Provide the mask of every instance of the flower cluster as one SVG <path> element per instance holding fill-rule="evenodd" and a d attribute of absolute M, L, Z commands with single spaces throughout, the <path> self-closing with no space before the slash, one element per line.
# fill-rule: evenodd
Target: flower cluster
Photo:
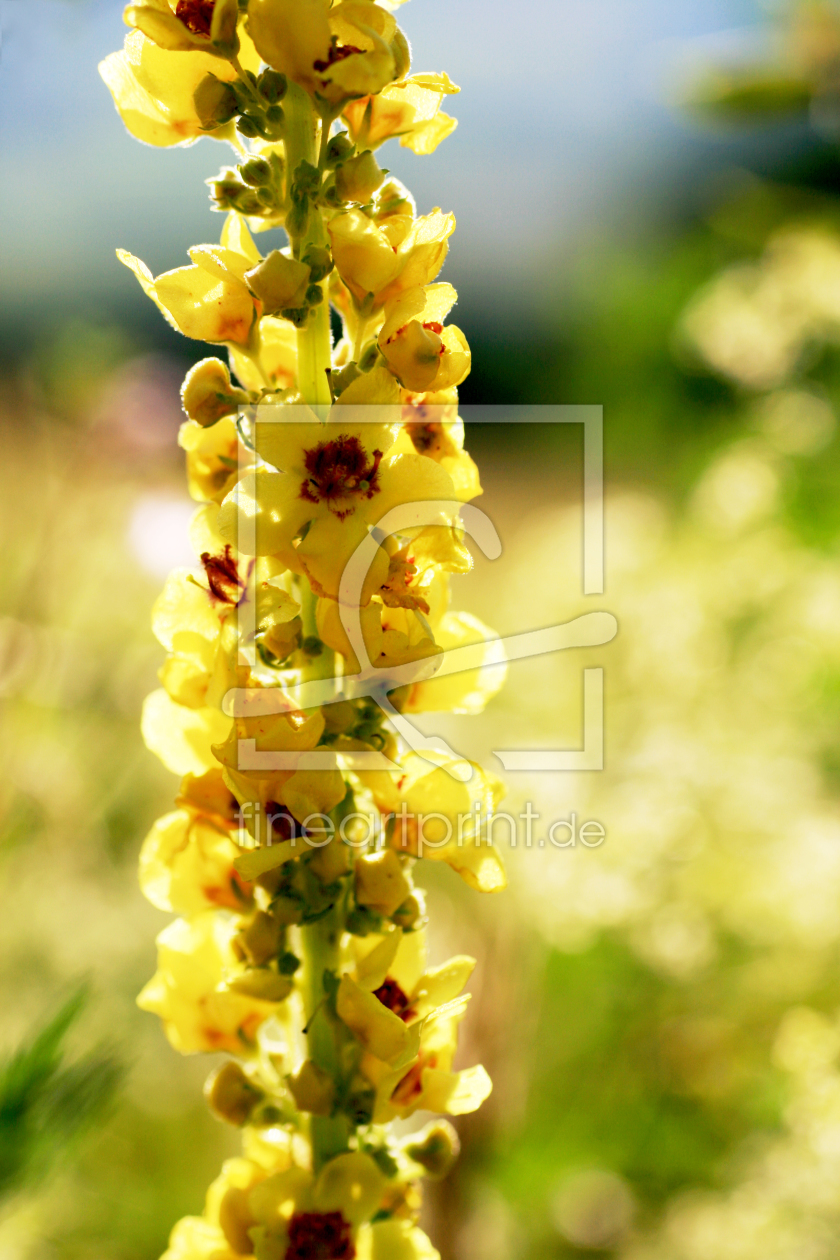
<path fill-rule="evenodd" d="M 412 875 L 425 843 L 479 892 L 504 888 L 504 867 L 476 820 L 491 813 L 501 786 L 479 767 L 436 749 L 406 751 L 389 720 L 432 709 L 478 712 L 500 684 L 498 666 L 433 677 L 446 650 L 493 637 L 475 618 L 449 611 L 448 577 L 471 568 L 458 510 L 482 490 L 458 417 L 457 387 L 471 369 L 467 339 L 448 319 L 456 291 L 438 279 L 455 225 L 452 214 L 418 215 L 409 191 L 379 167 L 374 152 L 392 136 L 418 154 L 430 153 L 456 125 L 439 107 L 457 89 L 445 74 L 410 74 L 410 48 L 386 0 L 146 0 L 126 8 L 126 45 L 100 69 L 129 132 L 153 146 L 185 145 L 206 134 L 232 145 L 236 161 L 209 182 L 214 206 L 226 214 L 220 242 L 192 247 L 189 264 L 154 277 L 139 259 L 119 253 L 173 328 L 227 352 L 198 362 L 184 380 L 182 433 L 190 493 L 200 504 L 191 531 L 198 564 L 172 573 L 153 611 L 154 631 L 168 654 L 142 718 L 145 742 L 181 780 L 175 811 L 156 822 L 141 848 L 141 888 L 156 907 L 180 915 L 159 935 L 159 967 L 138 1002 L 160 1016 L 171 1044 L 182 1053 L 213 1051 L 230 1055 L 207 1081 L 207 1100 L 217 1116 L 243 1129 L 243 1157 L 228 1162 L 209 1190 L 204 1215 L 179 1222 L 171 1237 L 169 1260 L 255 1256 L 262 1260 L 406 1260 L 438 1254 L 417 1226 L 420 1177 L 443 1175 L 457 1152 L 457 1136 L 444 1119 L 398 1140 L 388 1126 L 421 1110 L 456 1115 L 476 1109 L 491 1090 L 483 1067 L 452 1067 L 473 960 L 461 956 L 431 970 L 426 963 L 424 898 Z M 287 243 L 261 252 L 251 234 L 283 228 Z M 361 555 L 358 591 L 345 578 Z"/>

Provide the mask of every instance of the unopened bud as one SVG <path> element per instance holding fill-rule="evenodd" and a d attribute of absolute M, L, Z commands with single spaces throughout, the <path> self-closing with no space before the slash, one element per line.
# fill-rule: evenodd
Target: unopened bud
<path fill-rule="evenodd" d="M 183 408 L 189 418 L 208 428 L 225 416 L 233 413 L 250 400 L 248 394 L 232 385 L 227 366 L 219 359 L 209 358 L 201 361 L 190 369 L 184 381 L 181 394 Z"/>
<path fill-rule="evenodd" d="M 227 987 L 229 991 L 266 1002 L 277 1002 L 285 1000 L 293 988 L 292 980 L 286 976 L 282 976 L 266 967 L 250 968 L 228 981 Z"/>
<path fill-rule="evenodd" d="M 236 127 L 240 134 L 247 138 L 253 139 L 262 134 L 262 128 L 257 119 L 252 114 L 244 114 L 237 120 Z"/>
<path fill-rule="evenodd" d="M 340 132 L 329 140 L 327 147 L 326 160 L 327 166 L 333 167 L 350 157 L 355 147 L 346 132 Z"/>
<path fill-rule="evenodd" d="M 299 262 L 278 250 L 273 250 L 260 264 L 245 273 L 245 278 L 252 292 L 262 301 L 265 315 L 273 315 L 287 307 L 303 307 L 309 281 L 310 269 L 306 264 Z"/>
<path fill-rule="evenodd" d="M 259 76 L 257 83 L 258 88 L 264 99 L 274 105 L 285 97 L 287 90 L 287 81 L 285 75 L 267 67 Z"/>
<path fill-rule="evenodd" d="M 290 238 L 294 239 L 303 235 L 307 227 L 309 216 L 309 203 L 307 198 L 303 197 L 294 201 L 286 216 L 284 224 L 285 229 Z"/>
<path fill-rule="evenodd" d="M 390 917 L 405 900 L 411 890 L 397 855 L 391 848 L 374 853 L 361 855 L 354 867 L 356 901 L 361 906 L 365 906 L 386 918 Z"/>
<path fill-rule="evenodd" d="M 426 912 L 425 904 L 422 894 L 419 890 L 414 890 L 400 905 L 391 917 L 392 921 L 405 931 L 413 930 L 424 920 Z"/>
<path fill-rule="evenodd" d="M 228 83 L 222 81 L 210 72 L 200 82 L 194 92 L 193 104 L 203 128 L 209 130 L 229 122 L 236 114 L 239 108 L 236 95 Z"/>
<path fill-rule="evenodd" d="M 305 298 L 307 305 L 312 306 L 318 306 L 323 300 L 324 294 L 320 286 L 316 284 L 312 284 L 307 287 Z"/>
<path fill-rule="evenodd" d="M 213 46 L 228 55 L 235 55 L 239 50 L 239 41 L 236 30 L 239 14 L 238 0 L 215 0 L 211 22 L 210 37 Z"/>
<path fill-rule="evenodd" d="M 239 174 L 245 183 L 253 187 L 259 187 L 270 182 L 272 175 L 272 169 L 270 164 L 266 159 L 259 157 L 254 157 L 239 167 Z"/>
<path fill-rule="evenodd" d="M 300 902 L 294 898 L 281 895 L 275 897 L 271 905 L 272 912 L 278 923 L 284 926 L 289 926 L 300 923 L 303 916 L 303 908 Z"/>
<path fill-rule="evenodd" d="M 273 104 L 268 107 L 266 111 L 266 120 L 272 127 L 276 128 L 282 125 L 285 120 L 285 113 L 281 105 Z"/>
<path fill-rule="evenodd" d="M 262 1100 L 264 1096 L 263 1091 L 250 1080 L 238 1063 L 231 1060 L 224 1063 L 208 1077 L 204 1087 L 205 1098 L 212 1111 L 221 1119 L 239 1127 L 246 1124 L 253 1110 Z"/>
<path fill-rule="evenodd" d="M 398 82 L 403 79 L 410 69 L 411 53 L 409 41 L 401 30 L 397 28 L 390 45 L 391 51 L 394 57 L 395 67 L 394 80 Z"/>
<path fill-rule="evenodd" d="M 310 282 L 319 284 L 333 270 L 334 264 L 329 248 L 315 246 L 311 246 L 306 250 L 302 261 L 310 267 Z"/>
<path fill-rule="evenodd" d="M 298 1110 L 320 1116 L 329 1116 L 332 1111 L 334 1096 L 334 1083 L 330 1074 L 310 1060 L 306 1060 L 296 1074 L 289 1079 L 289 1088 Z"/>
<path fill-rule="evenodd" d="M 399 214 L 413 215 L 414 208 L 403 186 L 396 180 L 391 179 L 381 187 L 377 199 L 377 219 L 385 218 Z"/>
<path fill-rule="evenodd" d="M 451 1124 L 444 1120 L 439 1120 L 429 1124 L 403 1146 L 404 1153 L 413 1161 L 423 1167 L 429 1177 L 437 1179 L 446 1175 L 459 1154 L 460 1146 L 458 1136 Z"/>
<path fill-rule="evenodd" d="M 373 153 L 367 151 L 341 164 L 336 172 L 335 179 L 337 192 L 342 201 L 357 202 L 363 204 L 368 203 L 385 178 L 385 173 L 379 166 Z"/>
<path fill-rule="evenodd" d="M 347 845 L 342 842 L 338 837 L 334 836 L 329 843 L 316 850 L 308 861 L 309 868 L 324 885 L 330 884 L 348 872 L 350 867 L 350 852 Z"/>
<path fill-rule="evenodd" d="M 250 961 L 257 965 L 265 964 L 276 955 L 280 941 L 280 926 L 271 914 L 258 909 L 244 929 L 239 935 L 239 939 Z"/>

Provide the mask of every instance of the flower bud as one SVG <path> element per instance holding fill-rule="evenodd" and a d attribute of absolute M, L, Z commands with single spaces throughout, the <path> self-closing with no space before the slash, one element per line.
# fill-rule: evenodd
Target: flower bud
<path fill-rule="evenodd" d="M 310 246 L 306 251 L 302 261 L 310 267 L 310 283 L 320 283 L 333 269 L 334 265 L 330 251 L 326 247 Z"/>
<path fill-rule="evenodd" d="M 445 1176 L 458 1156 L 460 1147 L 458 1136 L 452 1125 L 443 1119 L 431 1123 L 409 1140 L 403 1147 L 404 1153 L 413 1161 L 423 1167 L 429 1177 L 437 1179 Z"/>
<path fill-rule="evenodd" d="M 342 201 L 349 202 L 367 203 L 384 181 L 385 174 L 379 166 L 373 153 L 367 151 L 347 161 L 337 169 L 335 178 L 337 192 Z"/>
<path fill-rule="evenodd" d="M 330 1074 L 310 1060 L 306 1060 L 296 1074 L 289 1079 L 289 1088 L 298 1110 L 321 1116 L 329 1116 L 332 1111 L 334 1096 L 334 1083 Z"/>
<path fill-rule="evenodd" d="M 425 918 L 426 910 L 424 899 L 420 890 L 414 890 L 391 916 L 391 920 L 405 931 L 415 930 Z"/>
<path fill-rule="evenodd" d="M 305 298 L 306 304 L 310 306 L 318 306 L 323 300 L 323 291 L 319 285 L 309 285 L 306 291 Z"/>
<path fill-rule="evenodd" d="M 285 97 L 287 90 L 287 81 L 286 76 L 270 68 L 266 68 L 260 75 L 257 81 L 257 87 L 264 99 L 271 104 L 276 104 Z"/>
<path fill-rule="evenodd" d="M 273 172 L 270 164 L 266 159 L 259 157 L 254 157 L 239 167 L 239 174 L 245 183 L 253 187 L 259 187 L 270 182 Z"/>
<path fill-rule="evenodd" d="M 394 59 L 395 67 L 393 78 L 397 83 L 406 76 L 410 68 L 411 58 L 411 52 L 409 40 L 398 26 L 390 45 Z"/>
<path fill-rule="evenodd" d="M 309 861 L 309 868 L 323 884 L 329 884 L 348 872 L 350 865 L 350 853 L 347 845 L 342 842 L 338 837 L 333 837 L 329 843 L 315 852 Z"/>
<path fill-rule="evenodd" d="M 327 167 L 334 167 L 349 158 L 355 147 L 346 132 L 340 132 L 329 140 L 327 147 L 326 161 Z"/>
<path fill-rule="evenodd" d="M 411 320 L 379 346 L 390 369 L 406 389 L 419 392 L 427 391 L 438 374 L 443 347 L 439 334 L 440 326 L 427 327 L 416 320 Z"/>
<path fill-rule="evenodd" d="M 251 962 L 257 965 L 267 963 L 277 954 L 280 941 L 280 926 L 272 915 L 259 909 L 253 916 L 238 938 Z"/>
<path fill-rule="evenodd" d="M 390 917 L 405 900 L 411 891 L 396 853 L 390 849 L 371 854 L 365 854 L 358 859 L 354 868 L 356 900 L 359 905 L 367 907 L 386 918 Z"/>
<path fill-rule="evenodd" d="M 248 394 L 232 385 L 227 366 L 217 358 L 207 358 L 194 365 L 187 374 L 182 387 L 181 397 L 184 410 L 189 417 L 205 427 L 210 427 L 225 416 L 233 413 L 250 400 Z"/>
<path fill-rule="evenodd" d="M 239 14 L 238 0 L 215 0 L 210 31 L 210 39 L 214 47 L 228 56 L 236 54 L 239 50 L 239 41 L 236 31 Z"/>
<path fill-rule="evenodd" d="M 236 128 L 244 138 L 253 139 L 262 134 L 262 129 L 258 121 L 252 114 L 243 114 L 237 121 Z"/>
<path fill-rule="evenodd" d="M 298 308 L 304 306 L 310 275 L 310 268 L 305 264 L 295 260 L 278 250 L 274 250 L 259 264 L 244 274 L 251 291 L 262 301 L 265 315 L 273 315 L 287 308 Z"/>
<path fill-rule="evenodd" d="M 254 967 L 246 970 L 228 981 L 227 989 L 232 992 L 267 1002 L 282 1002 L 289 994 L 294 986 L 290 977 L 282 976 L 266 967 Z"/>
<path fill-rule="evenodd" d="M 260 1103 L 264 1096 L 263 1091 L 249 1079 L 239 1064 L 231 1060 L 224 1063 L 208 1077 L 204 1087 L 205 1098 L 212 1111 L 221 1119 L 229 1123 L 240 1127 L 246 1124 L 255 1107 Z"/>
<path fill-rule="evenodd" d="M 206 130 L 211 130 L 228 122 L 235 116 L 239 108 L 236 95 L 229 84 L 220 80 L 209 72 L 200 82 L 193 95 L 193 104 L 202 126 Z"/>
<path fill-rule="evenodd" d="M 272 912 L 278 923 L 284 926 L 299 924 L 303 915 L 303 908 L 300 901 L 292 897 L 281 895 L 272 900 Z"/>

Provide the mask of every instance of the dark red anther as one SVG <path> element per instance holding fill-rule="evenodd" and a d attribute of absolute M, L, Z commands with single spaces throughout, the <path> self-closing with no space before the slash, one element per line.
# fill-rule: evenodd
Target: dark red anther
<path fill-rule="evenodd" d="M 382 985 L 374 991 L 374 996 L 385 1006 L 405 1022 L 412 1018 L 415 1013 L 410 1004 L 410 1000 L 401 987 L 394 979 L 387 977 Z"/>
<path fill-rule="evenodd" d="M 312 503 L 325 502 L 331 511 L 341 519 L 350 515 L 353 506 L 339 506 L 340 501 L 357 495 L 369 499 L 379 492 L 378 471 L 384 453 L 375 449 L 371 463 L 358 437 L 351 435 L 342 435 L 334 440 L 322 443 L 305 453 L 304 462 L 308 477 L 301 485 L 300 497 Z"/>
<path fill-rule="evenodd" d="M 324 1213 L 304 1212 L 293 1215 L 288 1225 L 288 1244 L 285 1254 L 285 1260 L 354 1260 L 356 1253 L 350 1225 L 338 1211 Z"/>
<path fill-rule="evenodd" d="M 210 37 L 215 0 L 178 0 L 175 11 L 175 15 L 191 33 Z"/>
<path fill-rule="evenodd" d="M 363 50 L 351 45 L 339 45 L 334 39 L 330 48 L 327 60 L 318 60 L 313 63 L 313 68 L 318 72 L 323 73 L 333 65 L 343 60 L 351 55 L 361 53 Z"/>
<path fill-rule="evenodd" d="M 240 578 L 236 561 L 233 556 L 231 546 L 227 543 L 223 554 L 214 556 L 207 552 L 202 553 L 200 558 L 206 574 L 211 595 L 220 602 L 232 606 L 238 605 L 241 598 L 240 592 L 245 593 L 247 583 Z"/>

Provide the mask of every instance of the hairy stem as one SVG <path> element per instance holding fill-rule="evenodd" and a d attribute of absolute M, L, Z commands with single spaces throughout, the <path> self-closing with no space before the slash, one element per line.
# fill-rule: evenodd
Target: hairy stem
<path fill-rule="evenodd" d="M 313 406 L 329 406 L 331 401 L 328 374 L 331 368 L 332 341 L 328 297 L 322 284 L 322 302 L 311 309 L 306 326 L 297 331 L 297 360 L 298 388 L 305 402 Z M 316 149 L 319 119 L 308 96 L 298 85 L 291 83 L 286 98 L 286 154 L 289 179 L 293 180 L 295 172 L 303 160 L 315 167 L 318 160 Z M 310 203 L 307 226 L 302 237 L 292 242 L 296 257 L 304 256 L 308 245 L 323 246 L 328 242 L 322 214 L 318 207 Z M 321 125 L 327 133 L 330 125 L 325 123 Z"/>

